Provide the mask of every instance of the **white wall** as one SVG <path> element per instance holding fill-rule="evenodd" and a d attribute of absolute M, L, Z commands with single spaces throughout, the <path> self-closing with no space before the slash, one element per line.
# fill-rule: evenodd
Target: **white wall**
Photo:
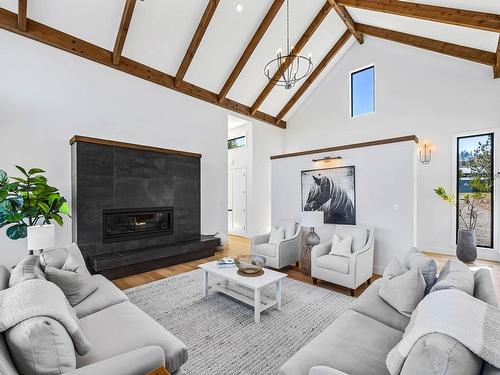
<path fill-rule="evenodd" d="M 270 156 L 283 152 L 283 137 L 284 131 L 275 127 L 263 126 L 249 122 L 248 123 L 228 131 L 228 138 L 234 138 L 245 134 L 247 137 L 247 147 L 229 150 L 229 156 L 228 160 L 229 168 L 235 168 L 246 164 L 247 172 L 247 237 L 251 237 L 257 234 L 268 232 L 271 226 L 271 169 Z"/>
<path fill-rule="evenodd" d="M 442 186 L 451 190 L 454 186 L 452 179 L 452 136 L 456 133 L 500 127 L 500 79 L 494 80 L 492 76 L 492 68 L 439 54 L 366 36 L 364 45 L 354 45 L 330 72 L 325 79 L 288 121 L 288 128 L 285 134 L 285 150 L 289 152 L 413 134 L 433 145 L 433 159 L 429 165 L 418 164 L 418 246 L 424 249 L 453 253 L 453 241 L 452 208 L 440 200 L 433 192 L 433 187 Z M 353 119 L 349 118 L 349 72 L 373 63 L 376 70 L 376 113 Z M 383 163 L 378 166 L 382 172 L 387 169 Z M 366 149 L 366 158 L 372 157 L 370 151 Z M 392 158 L 399 158 L 400 154 L 394 153 Z M 392 190 L 400 188 L 396 185 Z"/>
<path fill-rule="evenodd" d="M 400 255 L 415 244 L 415 223 L 416 197 L 415 172 L 416 165 L 415 156 L 416 143 L 411 141 L 328 153 L 278 159 L 272 161 L 273 182 L 272 187 L 272 219 L 275 224 L 281 219 L 300 219 L 301 203 L 301 171 L 306 170 L 344 166 L 355 166 L 356 216 L 356 224 L 375 227 L 375 247 L 374 272 L 381 274 L 392 256 Z M 331 223 L 315 229 L 323 243 L 331 239 L 334 227 Z M 315 165 L 311 160 L 326 156 L 341 156 L 342 160 Z"/>
<path fill-rule="evenodd" d="M 17 175 L 13 165 L 18 164 L 28 167 L 40 167 L 46 170 L 49 183 L 60 188 L 66 198 L 71 199 L 70 156 L 69 139 L 75 134 L 202 153 L 202 233 L 227 232 L 227 111 L 223 109 L 44 45 L 10 33 L 0 30 L 1 59 L 0 64 L 0 167 L 12 175 Z M 0 264 L 12 264 L 27 254 L 25 240 L 12 241 L 6 237 L 4 228 L 0 233 Z M 68 218 L 64 227 L 57 230 L 57 244 L 62 245 L 71 241 L 71 222 Z M 271 128 L 270 135 L 276 134 L 274 127 L 254 121 L 259 133 Z"/>

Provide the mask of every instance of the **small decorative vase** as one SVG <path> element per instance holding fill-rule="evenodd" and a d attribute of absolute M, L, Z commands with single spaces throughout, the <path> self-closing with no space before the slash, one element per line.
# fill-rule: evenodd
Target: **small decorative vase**
<path fill-rule="evenodd" d="M 457 241 L 456 254 L 459 260 L 465 263 L 470 263 L 474 262 L 477 258 L 477 254 L 476 235 L 474 230 L 466 229 L 458 229 L 458 237 Z"/>

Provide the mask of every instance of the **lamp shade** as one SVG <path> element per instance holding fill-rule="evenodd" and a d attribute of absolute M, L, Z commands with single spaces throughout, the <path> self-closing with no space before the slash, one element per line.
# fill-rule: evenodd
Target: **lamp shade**
<path fill-rule="evenodd" d="M 323 226 L 324 222 L 324 213 L 321 211 L 302 211 L 301 220 L 301 225 L 304 227 L 310 227 L 310 228 Z"/>
<path fill-rule="evenodd" d="M 36 226 L 29 226 L 27 229 L 28 246 L 28 250 L 40 250 L 52 248 L 55 246 L 55 226 L 52 224 L 48 225 Z"/>

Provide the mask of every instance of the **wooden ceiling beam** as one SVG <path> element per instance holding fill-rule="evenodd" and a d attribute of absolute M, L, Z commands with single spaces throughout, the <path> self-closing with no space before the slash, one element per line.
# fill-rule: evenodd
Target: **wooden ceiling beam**
<path fill-rule="evenodd" d="M 275 117 L 259 111 L 252 115 L 248 106 L 229 99 L 224 100 L 223 103 L 218 103 L 217 94 L 193 84 L 184 81 L 176 88 L 175 83 L 175 77 L 125 57 L 121 57 L 119 65 L 113 65 L 112 60 L 113 52 L 70 35 L 35 21 L 29 19 L 29 27 L 27 32 L 19 31 L 16 14 L 0 7 L 0 28 L 31 39 L 65 51 L 81 57 L 134 76 L 204 101 L 243 115 L 251 117 L 263 122 L 282 128 L 286 128 L 286 122 L 282 121 L 276 122 Z"/>
<path fill-rule="evenodd" d="M 495 79 L 500 78 L 500 34 L 499 36 L 496 54 L 496 64 L 494 68 L 494 77 Z"/>
<path fill-rule="evenodd" d="M 313 20 L 297 43 L 295 45 L 291 52 L 292 55 L 299 54 L 302 49 L 307 43 L 320 25 L 332 9 L 332 5 L 327 1 Z M 293 57 L 285 60 L 285 61 L 273 76 L 273 80 L 268 82 L 251 107 L 251 114 L 256 113 L 258 109 L 275 86 L 275 81 L 286 71 L 293 61 Z"/>
<path fill-rule="evenodd" d="M 345 44 L 348 41 L 352 34 L 350 30 L 346 30 L 346 31 L 339 39 L 331 49 L 308 77 L 298 90 L 296 91 L 292 97 L 286 104 L 276 117 L 276 121 L 281 121 L 288 112 L 297 102 L 300 98 L 307 90 L 317 78 L 330 62 L 338 52 Z"/>
<path fill-rule="evenodd" d="M 472 28 L 496 32 L 500 34 L 500 15 L 461 9 L 457 9 L 431 5 L 395 0 L 338 0 L 338 3 L 345 6 L 408 17 L 421 19 Z"/>
<path fill-rule="evenodd" d="M 214 14 L 216 10 L 220 0 L 209 0 L 206 8 L 202 16 L 197 28 L 195 32 L 188 48 L 175 76 L 175 86 L 177 87 L 181 84 L 199 46 L 207 29 Z"/>
<path fill-rule="evenodd" d="M 27 0 L 19 0 L 18 3 L 18 26 L 19 30 L 24 31 L 28 30 L 27 29 Z"/>
<path fill-rule="evenodd" d="M 355 22 L 346 8 L 335 0 L 329 0 L 330 4 L 332 5 L 334 9 L 346 26 L 347 28 L 356 39 L 360 45 L 364 43 L 363 35 L 356 30 L 355 26 Z"/>
<path fill-rule="evenodd" d="M 259 26 L 230 75 L 226 81 L 218 96 L 219 103 L 221 103 L 224 99 L 234 84 L 262 38 L 274 19 L 279 10 L 284 2 L 284 0 L 274 0 L 266 15 Z"/>
<path fill-rule="evenodd" d="M 131 21 L 136 2 L 136 0 L 126 0 L 123 12 L 119 29 L 117 35 L 113 51 L 112 61 L 114 65 L 118 65 L 121 57 L 122 52 L 124 47 L 125 41 Z"/>
<path fill-rule="evenodd" d="M 491 66 L 496 65 L 496 54 L 492 52 L 477 49 L 440 41 L 423 37 L 403 33 L 378 27 L 361 24 L 356 24 L 356 29 L 362 33 L 368 35 L 420 48 L 479 63 Z"/>

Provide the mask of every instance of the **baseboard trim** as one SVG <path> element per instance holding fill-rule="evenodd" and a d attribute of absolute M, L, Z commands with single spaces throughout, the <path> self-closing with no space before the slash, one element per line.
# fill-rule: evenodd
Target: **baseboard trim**
<path fill-rule="evenodd" d="M 457 255 L 455 247 L 441 247 L 429 245 L 423 245 L 418 248 L 425 252 L 430 252 L 438 254 L 453 256 Z M 500 262 L 500 253 L 495 250 L 491 250 L 480 248 L 478 248 L 478 259 L 483 260 L 495 261 Z"/>

